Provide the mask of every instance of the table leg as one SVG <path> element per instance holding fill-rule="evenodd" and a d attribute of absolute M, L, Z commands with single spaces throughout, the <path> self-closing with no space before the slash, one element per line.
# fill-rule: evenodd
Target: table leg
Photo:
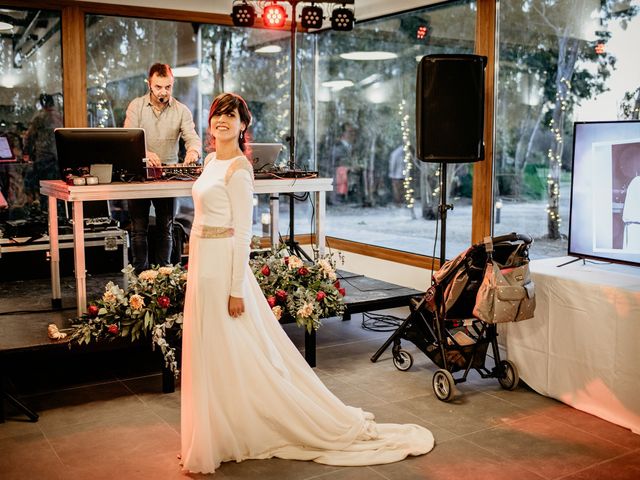
<path fill-rule="evenodd" d="M 312 330 L 310 334 L 305 328 L 305 358 L 310 367 L 316 367 L 316 330 Z"/>
<path fill-rule="evenodd" d="M 52 196 L 48 196 L 48 227 L 50 247 L 50 260 L 51 282 L 52 295 L 51 302 L 54 309 L 62 309 L 61 289 L 59 263 L 59 249 L 57 199 Z"/>
<path fill-rule="evenodd" d="M 86 281 L 84 233 L 83 201 L 73 201 L 73 224 L 74 246 L 74 259 L 76 286 L 77 312 L 79 317 L 86 312 Z"/>
<path fill-rule="evenodd" d="M 271 223 L 270 227 L 271 243 L 272 249 L 276 250 L 278 246 L 279 242 L 279 195 L 270 195 L 269 199 L 270 201 L 270 211 Z"/>
<path fill-rule="evenodd" d="M 326 191 L 315 192 L 316 212 L 316 242 L 319 254 L 321 256 L 325 254 L 325 250 L 326 238 L 324 229 L 326 212 Z"/>

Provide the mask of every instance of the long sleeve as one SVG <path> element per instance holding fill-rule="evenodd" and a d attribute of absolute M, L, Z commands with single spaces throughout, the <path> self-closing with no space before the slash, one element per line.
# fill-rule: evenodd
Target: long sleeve
<path fill-rule="evenodd" d="M 245 274 L 248 266 L 252 225 L 253 193 L 253 181 L 251 177 L 251 173 L 244 169 L 237 169 L 231 176 L 228 182 L 227 187 L 230 200 L 233 220 L 234 236 L 234 240 L 231 289 L 230 295 L 236 297 L 243 297 L 243 283 Z"/>
<path fill-rule="evenodd" d="M 186 106 L 183 106 L 180 129 L 182 137 L 185 143 L 186 150 L 195 150 L 200 156 L 202 149 L 202 143 L 200 138 L 196 132 L 192 114 Z"/>

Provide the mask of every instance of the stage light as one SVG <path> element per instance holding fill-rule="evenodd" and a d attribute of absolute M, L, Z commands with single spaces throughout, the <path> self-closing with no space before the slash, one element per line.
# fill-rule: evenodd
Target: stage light
<path fill-rule="evenodd" d="M 606 52 L 606 48 L 604 43 L 602 42 L 598 42 L 595 47 L 595 53 L 599 55 L 605 54 Z"/>
<path fill-rule="evenodd" d="M 244 1 L 240 4 L 233 5 L 231 17 L 233 22 L 234 26 L 250 27 L 254 25 L 256 15 L 255 15 L 255 8 Z"/>
<path fill-rule="evenodd" d="M 322 26 L 324 17 L 322 8 L 318 6 L 313 5 L 303 7 L 301 14 L 301 24 L 303 28 L 308 29 L 320 29 Z"/>
<path fill-rule="evenodd" d="M 263 13 L 263 23 L 265 27 L 272 28 L 280 28 L 284 26 L 287 18 L 287 14 L 283 6 L 279 5 L 276 3 L 271 3 L 264 8 Z"/>
<path fill-rule="evenodd" d="M 426 37 L 428 33 L 428 28 L 426 25 L 422 25 L 418 27 L 416 34 L 416 38 L 420 40 L 424 40 Z"/>
<path fill-rule="evenodd" d="M 331 18 L 331 25 L 333 30 L 342 31 L 349 31 L 353 29 L 354 21 L 354 11 L 343 7 L 341 7 L 333 10 Z"/>

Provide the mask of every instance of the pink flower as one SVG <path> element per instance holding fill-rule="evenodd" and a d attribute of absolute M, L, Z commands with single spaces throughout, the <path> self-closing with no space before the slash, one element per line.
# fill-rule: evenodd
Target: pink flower
<path fill-rule="evenodd" d="M 323 291 L 318 291 L 317 296 L 316 294 L 316 299 L 317 301 L 321 301 L 326 297 L 326 293 Z"/>
<path fill-rule="evenodd" d="M 157 301 L 158 305 L 162 308 L 167 308 L 169 307 L 171 302 L 169 297 L 165 296 L 159 296 L 157 299 Z"/>

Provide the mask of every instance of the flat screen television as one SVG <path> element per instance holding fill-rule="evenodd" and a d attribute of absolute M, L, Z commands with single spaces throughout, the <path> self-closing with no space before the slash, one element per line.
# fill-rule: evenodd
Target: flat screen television
<path fill-rule="evenodd" d="M 574 128 L 573 160 L 569 233 L 569 255 L 603 260 L 640 266 L 640 120 L 625 121 L 575 122 Z"/>
<path fill-rule="evenodd" d="M 59 128 L 54 131 L 61 174 L 61 178 L 65 178 L 68 173 L 78 174 L 84 171 L 88 172 L 91 164 L 112 164 L 112 181 L 121 181 L 144 180 L 146 176 L 144 159 L 146 155 L 146 147 L 144 130 L 140 128 Z"/>

